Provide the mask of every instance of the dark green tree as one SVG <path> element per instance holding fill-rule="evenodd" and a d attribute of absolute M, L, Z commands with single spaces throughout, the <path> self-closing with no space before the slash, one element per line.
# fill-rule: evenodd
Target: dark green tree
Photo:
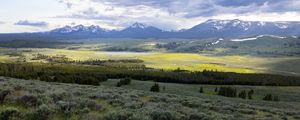
<path fill-rule="evenodd" d="M 214 91 L 217 93 L 218 92 L 218 88 L 216 87 Z"/>
<path fill-rule="evenodd" d="M 244 90 L 240 92 L 238 96 L 239 98 L 246 99 L 247 98 L 247 94 L 245 90 Z"/>
<path fill-rule="evenodd" d="M 236 89 L 231 87 L 220 87 L 219 92 L 218 90 L 218 95 L 228 97 L 236 97 Z"/>
<path fill-rule="evenodd" d="M 268 101 L 272 101 L 273 99 L 272 94 L 268 94 L 264 96 L 263 100 Z"/>
<path fill-rule="evenodd" d="M 160 92 L 160 88 L 158 84 L 156 83 L 151 87 L 150 91 L 155 92 Z"/>
<path fill-rule="evenodd" d="M 254 95 L 254 90 L 250 89 L 252 90 L 248 91 L 248 99 L 252 99 L 253 93 Z"/>
<path fill-rule="evenodd" d="M 275 101 L 280 101 L 278 96 L 274 96 L 273 99 Z"/>
<path fill-rule="evenodd" d="M 203 87 L 200 87 L 199 92 L 202 93 L 204 92 Z"/>

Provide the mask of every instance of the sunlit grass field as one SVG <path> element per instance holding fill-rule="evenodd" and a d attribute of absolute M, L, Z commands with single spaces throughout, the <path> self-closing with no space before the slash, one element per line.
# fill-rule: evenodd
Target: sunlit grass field
<path fill-rule="evenodd" d="M 103 59 L 110 59 L 114 60 L 123 59 L 139 59 L 143 60 L 146 66 L 152 68 L 168 70 L 174 70 L 180 68 L 181 70 L 200 71 L 207 70 L 211 70 L 223 72 L 250 73 L 278 73 L 287 74 L 291 72 L 278 69 L 273 69 L 273 65 L 282 62 L 290 60 L 300 60 L 296 57 L 278 57 L 274 58 L 249 56 L 247 55 L 241 56 L 237 55 L 231 56 L 217 56 L 200 54 L 190 53 L 178 53 L 156 52 L 105 52 L 89 50 L 77 50 L 55 49 L 47 49 L 49 48 L 41 49 L 31 49 L 30 47 L 30 52 L 23 52 L 28 62 L 41 62 L 39 61 L 33 61 L 29 59 L 33 57 L 33 55 L 38 53 L 52 56 L 59 55 L 65 55 L 69 58 L 73 60 L 80 60 Z M 14 57 L 10 57 L 6 55 L 0 55 L 0 62 L 8 62 L 17 59 Z M 21 51 L 28 50 L 28 48 L 24 49 L 20 49 Z M 294 74 L 300 75 L 298 73 L 293 73 Z"/>

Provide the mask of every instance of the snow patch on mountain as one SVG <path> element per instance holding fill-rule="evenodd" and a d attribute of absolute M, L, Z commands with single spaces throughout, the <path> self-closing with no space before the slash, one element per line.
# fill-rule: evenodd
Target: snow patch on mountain
<path fill-rule="evenodd" d="M 243 41 L 247 41 L 256 40 L 263 37 L 271 37 L 281 39 L 287 38 L 285 37 L 278 36 L 272 35 L 259 35 L 259 36 L 248 38 L 235 39 L 231 39 L 230 41 L 239 42 Z"/>
<path fill-rule="evenodd" d="M 96 33 L 103 32 L 107 32 L 110 30 L 107 30 L 95 25 L 87 26 L 82 25 L 78 25 L 71 27 L 72 26 L 67 26 L 60 28 L 55 29 L 49 32 L 60 33 L 65 34 L 70 33 L 77 32 Z"/>
<path fill-rule="evenodd" d="M 276 24 L 274 25 L 281 29 L 285 29 L 288 28 L 288 25 L 284 24 Z"/>
<path fill-rule="evenodd" d="M 219 40 L 217 41 L 212 43 L 212 45 L 215 45 L 219 43 L 220 41 Z"/>

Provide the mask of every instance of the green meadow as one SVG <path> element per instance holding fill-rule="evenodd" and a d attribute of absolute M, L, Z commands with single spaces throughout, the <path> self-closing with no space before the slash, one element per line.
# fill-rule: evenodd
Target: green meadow
<path fill-rule="evenodd" d="M 26 58 L 27 62 L 44 62 L 42 61 L 31 60 L 35 54 L 41 54 L 48 55 L 50 56 L 63 55 L 72 60 L 94 60 L 98 59 L 103 60 L 110 60 L 133 59 L 138 59 L 143 60 L 145 65 L 150 68 L 170 70 L 174 70 L 179 68 L 183 70 L 196 71 L 211 70 L 223 72 L 249 73 L 271 73 L 293 75 L 300 75 L 298 68 L 299 66 L 287 63 L 284 62 L 289 61 L 300 61 L 300 57 L 274 57 L 276 58 L 254 56 L 246 55 L 230 55 L 222 56 L 202 54 L 190 53 L 181 53 L 159 52 L 111 52 L 87 50 L 73 50 L 61 49 L 39 48 L 33 48 L 28 52 L 22 52 L 30 49 L 27 48 L 17 50 Z M 16 56 L 2 55 L 1 54 L 0 59 L 3 62 L 7 62 L 11 61 L 16 60 Z M 291 69 L 283 69 L 286 67 L 280 67 L 274 68 L 274 67 L 282 64 L 283 63 Z"/>

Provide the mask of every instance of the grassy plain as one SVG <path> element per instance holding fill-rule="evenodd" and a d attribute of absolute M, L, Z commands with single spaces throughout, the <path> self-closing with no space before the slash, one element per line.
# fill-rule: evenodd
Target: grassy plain
<path fill-rule="evenodd" d="M 38 48 L 22 48 L 17 51 L 31 51 L 21 53 L 26 56 L 27 61 L 32 62 L 40 62 L 38 61 L 32 61 L 31 59 L 34 55 L 38 53 L 52 56 L 59 55 L 65 55 L 69 58 L 73 60 L 79 60 L 102 59 L 141 59 L 147 67 L 159 69 L 172 70 L 179 68 L 183 70 L 197 71 L 210 70 L 215 70 L 225 72 L 250 73 L 272 73 L 288 75 L 300 75 L 298 71 L 297 65 L 290 65 L 289 63 L 285 63 L 285 61 L 300 61 L 300 57 L 261 57 L 246 55 L 240 55 L 218 56 L 201 54 L 191 53 L 180 53 L 158 52 L 105 52 L 89 50 L 74 50 L 60 49 Z M 17 58 L 5 55 L 0 55 L 0 61 L 5 62 L 11 61 Z M 285 67 L 273 67 L 283 63 L 289 65 L 288 69 Z"/>

